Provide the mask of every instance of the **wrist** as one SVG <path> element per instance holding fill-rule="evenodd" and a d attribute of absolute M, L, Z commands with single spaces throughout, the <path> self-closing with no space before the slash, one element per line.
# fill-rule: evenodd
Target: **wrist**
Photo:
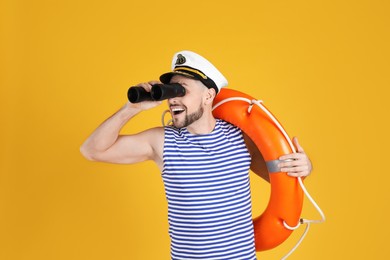
<path fill-rule="evenodd" d="M 142 108 L 138 105 L 140 104 L 135 104 L 128 102 L 120 109 L 120 112 L 119 112 L 121 116 L 124 120 L 129 120 L 129 119 L 137 114 L 142 111 Z"/>

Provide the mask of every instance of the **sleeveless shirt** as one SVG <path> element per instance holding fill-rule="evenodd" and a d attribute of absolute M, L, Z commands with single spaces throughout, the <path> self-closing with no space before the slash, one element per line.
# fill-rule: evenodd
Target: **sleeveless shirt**
<path fill-rule="evenodd" d="M 222 259 L 226 260 L 251 259 L 256 259 L 255 251 L 249 178 L 250 156 L 247 149 L 240 129 L 222 120 L 217 119 L 215 128 L 210 134 L 198 135 L 191 134 L 186 128 L 177 129 L 171 126 L 165 126 L 165 135 L 163 157 L 163 170 L 162 174 L 168 205 L 169 234 L 171 241 L 171 259 Z"/>

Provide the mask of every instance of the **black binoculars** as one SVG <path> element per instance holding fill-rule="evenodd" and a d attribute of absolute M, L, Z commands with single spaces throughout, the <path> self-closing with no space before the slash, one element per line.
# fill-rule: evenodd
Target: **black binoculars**
<path fill-rule="evenodd" d="M 158 101 L 175 97 L 181 97 L 185 95 L 185 88 L 181 85 L 177 83 L 171 84 L 157 84 L 153 85 L 150 92 L 148 92 L 142 87 L 134 86 L 129 88 L 127 93 L 128 99 L 131 103 L 136 103 L 144 101 Z"/>

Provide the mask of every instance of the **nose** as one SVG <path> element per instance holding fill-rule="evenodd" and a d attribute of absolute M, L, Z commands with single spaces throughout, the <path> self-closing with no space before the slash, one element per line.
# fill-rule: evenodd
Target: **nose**
<path fill-rule="evenodd" d="M 179 103 L 180 102 L 178 102 L 181 97 L 175 97 L 167 99 L 168 101 L 168 105 L 175 105 Z"/>

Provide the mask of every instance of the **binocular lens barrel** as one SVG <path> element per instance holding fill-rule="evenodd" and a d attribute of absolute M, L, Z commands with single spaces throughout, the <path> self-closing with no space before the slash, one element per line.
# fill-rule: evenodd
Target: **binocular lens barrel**
<path fill-rule="evenodd" d="M 185 89 L 182 85 L 175 83 L 173 84 L 157 84 L 152 86 L 151 93 L 153 100 L 158 101 L 175 97 L 181 97 L 185 95 Z"/>
<path fill-rule="evenodd" d="M 136 103 L 144 101 L 159 101 L 175 97 L 180 97 L 185 95 L 185 88 L 181 85 L 177 83 L 171 84 L 156 84 L 152 86 L 151 92 L 147 92 L 143 87 L 139 87 L 135 86 L 129 88 L 127 95 L 130 102 L 132 103 Z"/>
<path fill-rule="evenodd" d="M 128 100 L 132 103 L 138 103 L 144 101 L 151 101 L 153 100 L 149 92 L 148 92 L 142 87 L 130 87 L 127 94 L 128 96 Z"/>

